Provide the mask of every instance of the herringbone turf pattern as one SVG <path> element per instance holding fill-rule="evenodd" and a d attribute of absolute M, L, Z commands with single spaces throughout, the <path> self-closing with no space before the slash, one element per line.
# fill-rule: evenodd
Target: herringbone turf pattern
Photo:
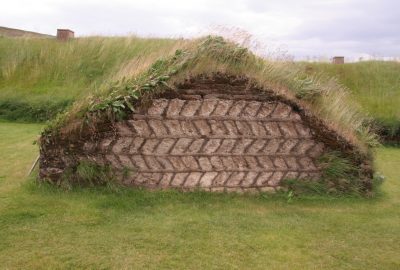
<path fill-rule="evenodd" d="M 324 145 L 315 141 L 309 128 L 304 125 L 299 115 L 293 111 L 291 107 L 279 101 L 266 101 L 231 99 L 226 99 L 210 95 L 211 97 L 191 99 L 156 99 L 146 112 L 133 114 L 130 120 L 118 123 L 118 136 L 107 137 L 95 144 L 88 142 L 84 147 L 97 155 L 89 157 L 99 163 L 110 163 L 116 168 L 121 170 L 125 167 L 131 169 L 131 173 L 124 180 L 124 184 L 152 187 L 178 187 L 184 189 L 202 188 L 213 191 L 228 190 L 272 190 L 277 187 L 282 179 L 289 178 L 318 178 L 319 172 L 315 159 L 323 153 Z"/>

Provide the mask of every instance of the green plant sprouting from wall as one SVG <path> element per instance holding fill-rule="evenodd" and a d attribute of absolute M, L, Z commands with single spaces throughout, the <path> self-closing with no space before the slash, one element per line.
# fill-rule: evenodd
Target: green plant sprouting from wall
<path fill-rule="evenodd" d="M 361 172 L 360 174 L 359 170 L 361 169 L 354 165 L 354 163 L 349 159 L 345 157 L 341 153 L 334 151 L 323 154 L 319 159 L 319 164 L 322 169 L 322 178 L 332 189 L 334 191 L 344 192 L 350 190 L 355 191 L 359 191 L 362 187 L 360 181 Z"/>
<path fill-rule="evenodd" d="M 351 194 L 356 195 L 365 194 L 366 187 L 364 182 L 362 181 L 363 177 L 360 166 L 356 166 L 354 162 L 347 157 L 344 157 L 342 153 L 335 151 L 331 151 L 322 155 L 318 160 L 318 165 L 321 169 L 321 175 L 318 181 L 310 179 L 285 179 L 282 183 L 287 189 L 295 194 L 323 194 L 340 195 Z"/>
<path fill-rule="evenodd" d="M 104 186 L 112 190 L 117 189 L 119 185 L 115 177 L 115 173 L 113 169 L 110 165 L 101 165 L 88 161 L 80 161 L 77 166 L 69 168 L 65 170 L 57 185 L 61 187 L 66 189 L 70 189 L 75 186 L 88 187 Z"/>

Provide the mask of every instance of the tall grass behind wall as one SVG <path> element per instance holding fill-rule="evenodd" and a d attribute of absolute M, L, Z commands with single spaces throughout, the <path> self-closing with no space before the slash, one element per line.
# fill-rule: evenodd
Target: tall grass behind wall
<path fill-rule="evenodd" d="M 119 70 L 121 66 L 135 58 L 145 57 L 151 54 L 156 54 L 173 47 L 177 40 L 169 39 L 160 39 L 129 37 L 89 37 L 75 39 L 68 42 L 60 42 L 54 39 L 24 38 L 0 38 L 0 118 L 11 120 L 42 121 L 52 118 L 58 112 L 63 110 L 77 98 L 93 90 L 105 80 Z"/>
<path fill-rule="evenodd" d="M 385 129 L 389 133 L 393 134 L 398 133 L 400 136 L 400 63 L 394 62 L 372 61 L 365 61 L 367 62 L 347 63 L 343 65 L 334 65 L 327 63 L 300 63 L 307 72 L 314 73 L 322 72 L 330 76 L 336 77 L 340 83 L 344 85 L 350 90 L 351 98 L 360 104 L 363 111 L 365 112 L 376 121 L 378 125 Z"/>

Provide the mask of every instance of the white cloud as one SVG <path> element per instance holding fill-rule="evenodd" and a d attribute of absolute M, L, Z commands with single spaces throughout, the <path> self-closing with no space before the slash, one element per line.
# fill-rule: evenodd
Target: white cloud
<path fill-rule="evenodd" d="M 67 1 L 57 0 L 16 0 L 1 3 L 0 18 L 0 25 L 53 34 L 57 28 L 72 28 L 78 36 L 95 34 L 118 35 L 132 33 L 156 36 L 191 36 L 206 32 L 213 25 L 223 25 L 245 29 L 266 43 L 274 45 L 281 44 L 297 56 L 333 55 L 340 54 L 354 57 L 366 54 L 400 56 L 398 28 L 400 24 L 400 4 L 395 0 L 307 0 L 303 1 L 291 0 L 214 0 L 192 1 L 174 0 L 164 1 L 148 0 L 144 1 L 132 0 L 95 1 L 71 0 Z"/>

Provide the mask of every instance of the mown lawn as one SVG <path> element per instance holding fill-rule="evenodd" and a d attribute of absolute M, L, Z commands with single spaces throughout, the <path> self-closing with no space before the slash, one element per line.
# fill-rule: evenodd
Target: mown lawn
<path fill-rule="evenodd" d="M 378 152 L 378 168 L 388 177 L 382 188 L 382 194 L 374 199 L 352 198 L 310 198 L 296 199 L 290 203 L 283 197 L 167 192 L 151 192 L 139 190 L 125 190 L 117 193 L 105 190 L 82 189 L 67 192 L 35 183 L 25 176 L 37 154 L 37 146 L 31 144 L 40 129 L 40 125 L 5 123 L 0 123 L 0 269 L 238 269 L 400 269 L 400 148 L 381 148 Z"/>

